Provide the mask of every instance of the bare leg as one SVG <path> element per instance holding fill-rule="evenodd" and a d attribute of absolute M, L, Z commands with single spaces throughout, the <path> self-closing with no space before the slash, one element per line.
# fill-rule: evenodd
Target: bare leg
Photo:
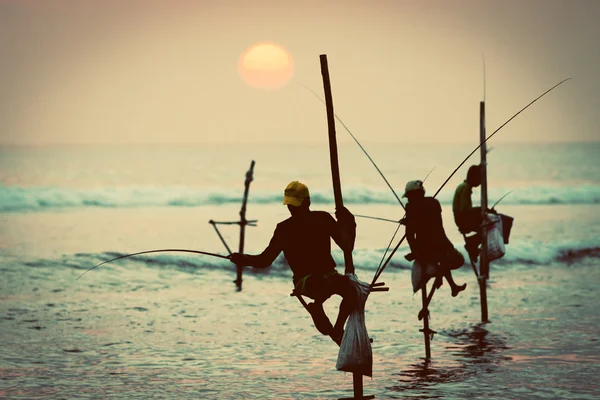
<path fill-rule="evenodd" d="M 338 283 L 335 293 L 342 297 L 342 301 L 340 304 L 339 312 L 333 329 L 332 339 L 340 344 L 344 331 L 344 327 L 348 318 L 355 306 L 357 301 L 355 289 L 352 285 L 354 285 L 345 277 L 339 277 L 342 278 L 335 283 Z"/>
<path fill-rule="evenodd" d="M 459 286 L 454 281 L 451 273 L 449 269 L 444 272 L 444 276 L 449 284 L 451 288 L 453 298 L 454 297 L 456 297 L 461 291 L 465 290 L 467 284 L 465 283 Z"/>
<path fill-rule="evenodd" d="M 307 308 L 312 318 L 316 328 L 321 334 L 326 335 L 331 335 L 333 331 L 333 328 L 330 321 L 324 311 L 322 302 L 316 301 L 315 302 L 308 304 Z"/>
<path fill-rule="evenodd" d="M 340 305 L 338 316 L 335 324 L 333 328 L 333 335 L 340 338 L 343 336 L 344 326 L 352 310 L 351 302 L 347 299 L 343 299 Z"/>

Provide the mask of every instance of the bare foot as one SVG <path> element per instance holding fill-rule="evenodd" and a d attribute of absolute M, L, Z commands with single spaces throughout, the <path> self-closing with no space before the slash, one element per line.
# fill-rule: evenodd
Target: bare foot
<path fill-rule="evenodd" d="M 455 297 L 466 288 L 467 284 L 467 283 L 462 284 L 464 285 L 457 285 L 453 288 L 452 289 L 452 297 Z"/>

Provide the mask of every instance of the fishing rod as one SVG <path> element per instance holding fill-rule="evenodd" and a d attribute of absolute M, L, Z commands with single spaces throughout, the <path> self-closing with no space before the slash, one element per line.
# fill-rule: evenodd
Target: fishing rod
<path fill-rule="evenodd" d="M 82 273 L 76 280 L 78 280 L 84 275 L 90 271 L 102 265 L 110 262 L 128 257 L 144 254 L 162 252 L 183 252 L 199 254 L 211 256 L 220 258 L 225 259 L 230 259 L 230 256 L 226 256 L 218 254 L 207 252 L 194 250 L 182 249 L 162 249 L 158 250 L 151 250 L 138 252 L 120 256 L 103 262 L 98 264 Z"/>
<path fill-rule="evenodd" d="M 402 224 L 402 221 L 406 215 L 407 214 L 405 214 L 402 219 L 397 222 L 397 226 L 395 231 L 387 246 L 385 251 L 383 254 L 377 269 L 376 274 L 380 269 L 389 250 Z M 435 169 L 435 165 L 429 172 L 423 180 L 422 182 L 424 183 L 433 171 Z"/>
<path fill-rule="evenodd" d="M 506 193 L 501 197 L 497 200 L 491 208 L 494 209 L 497 204 L 499 203 L 506 197 L 515 190 L 513 189 Z"/>
<path fill-rule="evenodd" d="M 401 220 L 396 220 L 379 217 L 377 217 L 362 215 L 354 214 L 355 217 L 377 220 L 394 223 L 400 223 Z M 424 179 L 423 184 L 426 180 L 428 178 L 435 168 L 435 165 L 429 172 Z"/>
<path fill-rule="evenodd" d="M 341 119 L 334 111 L 334 116 L 342 125 L 354 140 L 363 152 L 371 162 L 392 192 L 401 206 L 405 209 L 405 206 L 396 193 L 393 188 L 377 165 L 364 148 Z M 299 85 L 303 87 L 310 92 L 316 97 L 324 104 L 326 104 L 324 100 L 315 92 L 311 89 L 302 83 L 296 82 Z"/>
<path fill-rule="evenodd" d="M 435 197 L 452 177 L 477 150 L 500 130 L 520 114 L 548 93 L 563 83 L 573 78 L 566 78 L 555 85 L 536 98 L 506 121 L 475 148 L 459 165 L 446 180 L 438 190 L 433 197 Z"/>
<path fill-rule="evenodd" d="M 515 114 L 481 142 L 459 165 L 444 182 L 436 192 L 433 197 L 435 198 L 442 189 L 466 161 L 485 143 L 506 125 L 528 108 L 551 91 L 563 83 L 573 78 L 566 78 L 550 88 L 532 101 Z M 382 268 L 377 271 L 372 282 L 374 284 L 390 261 L 393 256 L 405 239 L 406 237 L 406 233 L 395 247 L 385 262 Z"/>

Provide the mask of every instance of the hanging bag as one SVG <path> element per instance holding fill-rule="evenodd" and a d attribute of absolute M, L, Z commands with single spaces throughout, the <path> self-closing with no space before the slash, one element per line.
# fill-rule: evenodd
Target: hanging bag
<path fill-rule="evenodd" d="M 358 280 L 355 274 L 349 274 L 345 276 L 351 281 L 353 287 L 356 292 L 356 304 L 348 319 L 340 347 L 336 365 L 336 369 L 340 371 L 351 372 L 372 377 L 372 351 L 370 341 L 365 323 L 365 304 L 369 294 L 369 285 Z"/>
<path fill-rule="evenodd" d="M 502 229 L 502 221 L 501 217 L 495 214 L 487 214 L 485 227 L 487 230 L 487 257 L 489 262 L 502 258 L 506 252 L 504 242 L 504 237 Z"/>

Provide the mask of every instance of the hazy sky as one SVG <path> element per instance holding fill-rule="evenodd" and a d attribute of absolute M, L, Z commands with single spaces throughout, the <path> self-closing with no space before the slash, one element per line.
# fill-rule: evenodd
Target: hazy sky
<path fill-rule="evenodd" d="M 328 54 L 335 110 L 356 136 L 366 142 L 477 141 L 479 101 L 483 99 L 482 53 L 486 59 L 488 133 L 538 95 L 565 77 L 573 78 L 529 109 L 499 133 L 495 141 L 600 141 L 600 0 L 523 0 L 469 1 L 465 0 L 263 1 L 244 0 L 220 1 L 0 1 L 0 143 L 131 142 L 163 142 L 250 141 L 254 142 L 325 141 L 327 126 L 324 106 L 297 82 L 308 86 L 322 95 L 319 54 Z M 283 89 L 268 91 L 248 87 L 238 76 L 237 59 L 253 42 L 272 41 L 282 45 L 294 56 L 295 76 Z M 339 126 L 340 140 L 351 140 Z"/>

